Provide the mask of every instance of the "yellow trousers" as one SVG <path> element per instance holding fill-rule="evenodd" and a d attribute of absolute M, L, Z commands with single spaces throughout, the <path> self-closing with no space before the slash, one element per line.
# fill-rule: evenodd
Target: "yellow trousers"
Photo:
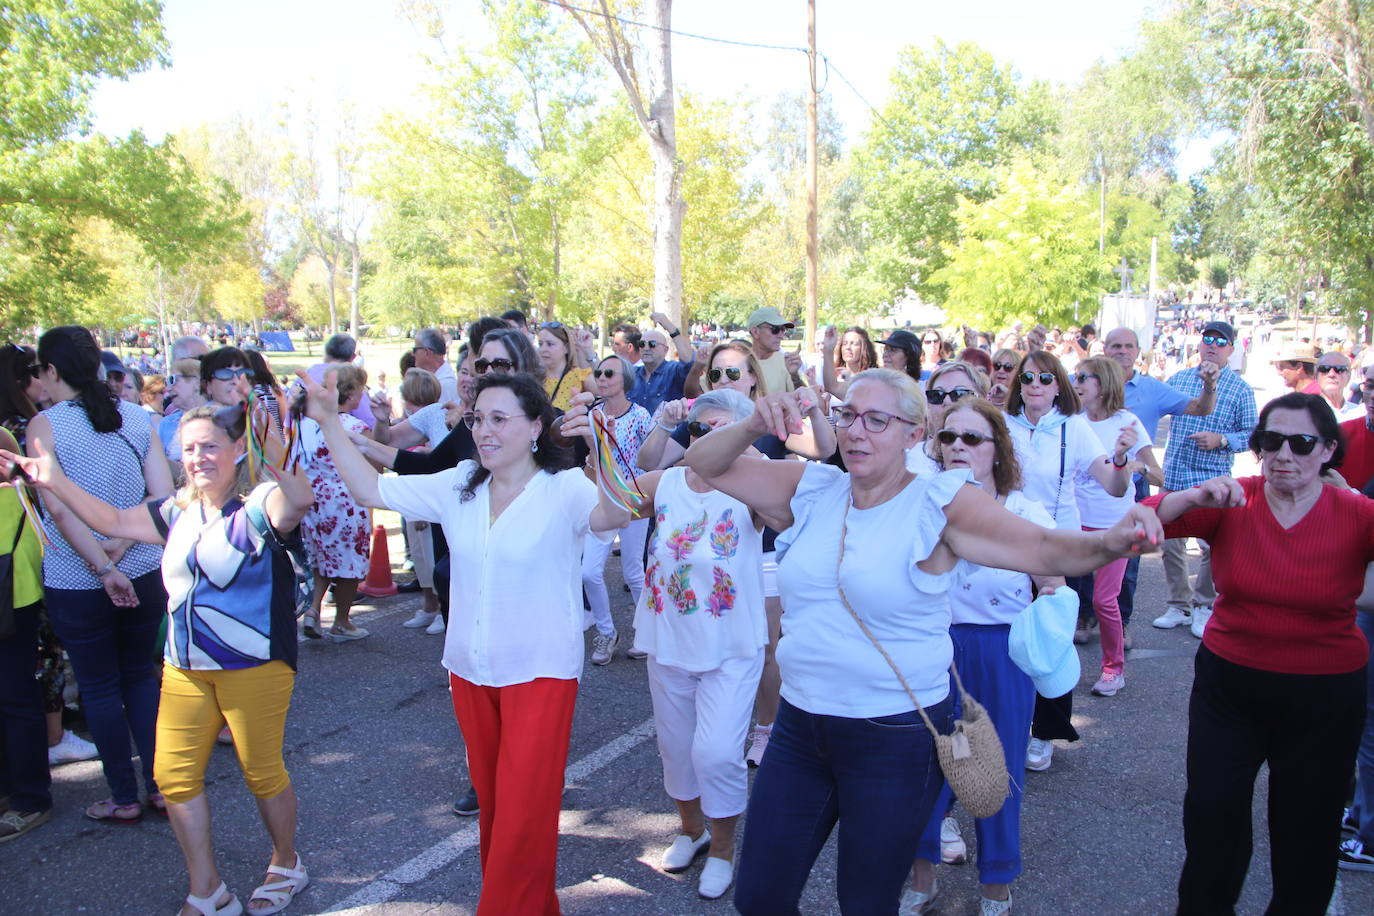
<path fill-rule="evenodd" d="M 291 785 L 283 759 L 284 727 L 296 674 L 284 661 L 276 660 L 253 668 L 229 670 L 190 670 L 164 665 L 156 737 L 154 777 L 166 800 L 175 803 L 189 802 L 204 792 L 204 775 L 219 732 L 227 724 L 233 737 L 235 750 L 248 788 L 258 798 L 273 798 Z"/>

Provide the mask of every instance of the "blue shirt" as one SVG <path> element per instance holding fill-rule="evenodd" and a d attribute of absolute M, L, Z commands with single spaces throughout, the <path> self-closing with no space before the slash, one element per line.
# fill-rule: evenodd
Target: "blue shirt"
<path fill-rule="evenodd" d="M 680 361 L 665 360 L 651 375 L 646 375 L 645 367 L 640 365 L 635 368 L 636 384 L 633 390 L 627 396 L 630 401 L 641 406 L 652 415 L 663 401 L 681 399 L 684 395 L 684 382 L 692 367 L 691 363 Z"/>
<path fill-rule="evenodd" d="M 1157 438 L 1159 419 L 1165 415 L 1180 415 L 1192 400 L 1173 387 L 1151 376 L 1136 371 L 1130 380 L 1124 383 L 1125 408 L 1135 414 L 1153 440 Z"/>
<path fill-rule="evenodd" d="M 1163 464 L 1165 490 L 1175 491 L 1190 488 L 1214 477 L 1230 473 L 1234 453 L 1247 449 L 1249 437 L 1257 423 L 1257 410 L 1253 390 L 1237 373 L 1224 367 L 1217 378 L 1216 405 L 1211 415 L 1199 417 L 1183 414 L 1174 417 Z M 1201 393 L 1203 384 L 1196 368 L 1188 368 L 1180 371 L 1169 379 L 1169 384 L 1189 400 Z M 1220 433 L 1224 439 L 1222 446 L 1213 450 L 1201 450 L 1189 436 L 1200 431 Z"/>

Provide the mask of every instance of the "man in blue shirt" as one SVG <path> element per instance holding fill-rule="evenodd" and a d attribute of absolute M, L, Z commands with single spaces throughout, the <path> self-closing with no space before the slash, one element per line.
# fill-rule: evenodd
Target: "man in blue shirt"
<path fill-rule="evenodd" d="M 686 383 L 694 361 L 694 353 L 690 343 L 663 313 L 656 312 L 650 317 L 661 330 L 649 330 L 642 335 L 639 352 L 640 364 L 635 369 L 637 384 L 628 396 L 631 401 L 643 407 L 652 415 L 663 401 L 680 399 L 684 397 Z M 676 349 L 677 360 L 670 361 L 666 359 L 670 343 Z"/>

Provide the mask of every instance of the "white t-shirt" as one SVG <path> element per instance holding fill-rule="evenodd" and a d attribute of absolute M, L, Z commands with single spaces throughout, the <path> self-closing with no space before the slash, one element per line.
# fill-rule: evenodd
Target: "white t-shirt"
<path fill-rule="evenodd" d="M 929 477 L 941 472 L 940 466 L 929 454 L 926 450 L 928 444 L 924 439 L 915 446 L 906 450 L 906 471 L 921 477 Z"/>
<path fill-rule="evenodd" d="M 635 648 L 649 653 L 659 663 L 694 672 L 715 671 L 730 657 L 754 658 L 768 642 L 762 579 L 762 532 L 754 524 L 747 505 L 717 490 L 702 494 L 689 488 L 684 467 L 666 469 L 659 481 L 655 496 L 656 527 L 650 545 L 644 585 L 635 613 Z"/>
<path fill-rule="evenodd" d="M 849 475 L 831 465 L 808 463 L 792 500 L 793 525 L 778 536 L 779 590 L 786 611 L 784 630 L 776 652 L 782 676 L 782 696 L 799 708 L 815 714 L 859 718 L 881 717 L 910 711 L 914 708 L 896 675 L 841 602 L 837 588 L 841 582 L 849 602 L 900 669 L 922 707 L 936 704 L 948 697 L 952 651 L 948 592 L 954 573 L 928 574 L 917 567 L 937 546 L 946 521 L 943 510 L 970 477 L 963 469 L 915 479 L 890 500 L 869 509 L 849 508 L 842 576 L 837 568 L 846 507 L 851 500 Z"/>
<path fill-rule="evenodd" d="M 956 568 L 950 594 L 953 624 L 1008 625 L 1031 603 L 1031 577 L 1022 572 L 961 562 Z M 1013 514 L 1046 528 L 1054 528 L 1053 519 L 1043 507 L 1019 490 L 1007 494 L 1004 507 Z"/>
<path fill-rule="evenodd" d="M 1089 472 L 1080 471 L 1075 479 L 1077 504 L 1081 525 L 1090 528 L 1108 528 L 1117 523 L 1130 509 L 1134 502 L 1134 488 L 1130 485 L 1121 497 L 1111 496 Z M 1131 412 L 1123 409 L 1113 416 L 1099 421 L 1087 421 L 1109 457 L 1114 455 L 1116 441 L 1123 427 L 1134 426 L 1137 434 L 1137 444 L 1127 451 L 1127 460 L 1134 460 L 1141 449 L 1151 445 L 1151 439 L 1140 420 Z"/>
<path fill-rule="evenodd" d="M 446 423 L 444 406 L 439 401 L 418 409 L 408 417 L 411 426 L 425 437 L 429 446 L 437 445 L 448 435 L 450 431 Z"/>
<path fill-rule="evenodd" d="M 438 404 L 442 405 L 451 402 L 455 403 L 459 402 L 459 393 L 458 378 L 453 366 L 445 359 L 434 374 L 441 386 L 441 392 Z"/>
<path fill-rule="evenodd" d="M 581 561 L 583 539 L 589 530 L 589 517 L 598 500 L 598 489 L 578 468 L 555 473 L 538 472 L 495 521 L 490 523 L 489 478 L 477 487 L 472 498 L 462 502 L 460 492 L 477 463 L 467 459 L 451 469 L 428 475 L 384 476 L 378 480 L 379 494 L 386 506 L 413 521 L 441 522 L 451 553 L 450 614 L 442 664 L 453 674 L 476 685 L 498 687 L 529 682 L 537 678 L 577 679 L 582 671 L 584 654 Z M 614 532 L 596 535 L 610 541 Z"/>
<path fill-rule="evenodd" d="M 1008 417 L 1008 425 L 1022 470 L 1024 493 L 1047 509 L 1060 530 L 1079 530 L 1081 526 L 1075 495 L 1075 476 L 1090 466 L 1092 462 L 1107 460 L 1106 452 L 1085 418 L 1079 413 L 1064 419 L 1057 409 L 1041 417 L 1034 430 L 1027 428 L 1022 417 Z M 1061 442 L 1062 440 L 1063 473 L 1061 486 Z M 1061 439 L 1061 424 L 1064 432 Z"/>

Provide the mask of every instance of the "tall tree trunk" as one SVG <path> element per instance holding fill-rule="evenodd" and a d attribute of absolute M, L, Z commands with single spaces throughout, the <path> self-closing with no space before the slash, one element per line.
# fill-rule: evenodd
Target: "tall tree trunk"
<path fill-rule="evenodd" d="M 359 295 L 361 256 L 359 247 L 355 242 L 350 245 L 351 270 L 349 291 L 350 303 L 350 332 L 356 339 L 360 338 L 360 312 Z"/>
<path fill-rule="evenodd" d="M 655 267 L 654 302 L 655 310 L 664 312 L 677 328 L 683 326 L 681 244 L 681 229 L 685 206 L 681 193 L 682 167 L 676 153 L 675 132 L 675 111 L 671 62 L 671 0 L 655 0 L 650 21 L 653 27 L 647 49 L 649 68 L 649 101 L 647 130 L 655 173 L 654 263 Z"/>
<path fill-rule="evenodd" d="M 329 313 L 329 332 L 331 336 L 338 333 L 338 316 L 335 283 L 337 272 L 337 261 L 326 260 L 327 294 Z"/>
<path fill-rule="evenodd" d="M 561 275 L 561 233 L 557 212 L 555 208 L 551 214 L 551 228 L 553 280 L 549 293 L 549 298 L 545 308 L 545 321 L 554 321 Z"/>

